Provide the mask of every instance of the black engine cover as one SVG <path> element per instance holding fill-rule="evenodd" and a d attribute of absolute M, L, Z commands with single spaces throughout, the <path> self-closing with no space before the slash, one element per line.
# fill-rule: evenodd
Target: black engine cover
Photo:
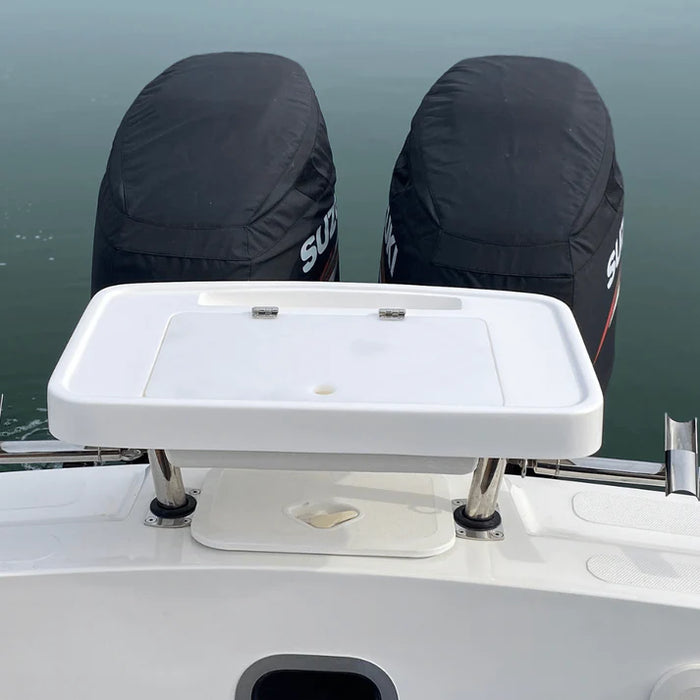
<path fill-rule="evenodd" d="M 99 195 L 94 236 L 92 282 L 93 294 L 107 286 L 128 282 L 220 280 L 303 280 L 336 279 L 338 274 L 337 222 L 334 190 L 336 175 L 324 120 L 306 72 L 296 63 L 280 56 L 251 53 L 220 53 L 190 57 L 172 65 L 144 88 L 124 116 L 114 140 Z"/>
<path fill-rule="evenodd" d="M 616 160 L 611 121 L 601 97 L 585 74 L 568 64 L 542 58 L 498 56 L 462 60 L 446 72 L 428 91 L 412 121 L 411 129 L 394 168 L 382 250 L 380 277 L 385 282 L 511 290 L 551 295 L 571 306 L 603 389 L 610 379 L 614 356 L 615 313 L 619 291 L 619 267 L 623 233 L 623 182 Z"/>

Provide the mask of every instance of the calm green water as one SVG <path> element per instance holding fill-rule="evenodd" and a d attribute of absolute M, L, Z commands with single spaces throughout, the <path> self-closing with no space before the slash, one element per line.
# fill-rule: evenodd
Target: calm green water
<path fill-rule="evenodd" d="M 605 455 L 654 460 L 661 458 L 663 412 L 682 419 L 700 413 L 700 202 L 700 79 L 700 3 L 693 0 L 590 0 L 570 6 L 558 0 L 508 0 L 477 4 L 458 0 L 419 3 L 394 0 L 335 3 L 316 0 L 239 2 L 219 0 L 123 0 L 110 6 L 90 0 L 3 0 L 0 4 L 0 392 L 6 393 L 0 439 L 40 438 L 46 436 L 46 381 L 88 299 L 92 229 L 97 190 L 112 139 L 123 113 L 144 84 L 172 62 L 189 54 L 223 50 L 254 50 L 280 53 L 300 61 L 311 77 L 327 121 L 337 167 L 342 271 L 345 280 L 376 281 L 380 237 L 392 167 L 419 101 L 435 79 L 454 62 L 468 56 L 501 53 L 538 55 L 570 61 L 589 73 L 609 106 L 615 128 L 618 156 L 626 181 L 625 241 L 616 366 L 606 404 Z"/>

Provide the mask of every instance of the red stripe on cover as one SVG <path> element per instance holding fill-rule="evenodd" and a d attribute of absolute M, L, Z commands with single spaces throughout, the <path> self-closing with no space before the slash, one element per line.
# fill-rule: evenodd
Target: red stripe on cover
<path fill-rule="evenodd" d="M 609 312 L 606 323 L 593 363 L 595 364 L 600 353 L 615 314 L 620 292 L 620 278 L 618 275 L 618 280 Z"/>

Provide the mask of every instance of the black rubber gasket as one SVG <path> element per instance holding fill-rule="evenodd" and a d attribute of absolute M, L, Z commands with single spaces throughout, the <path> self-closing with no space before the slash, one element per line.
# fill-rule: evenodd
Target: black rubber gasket
<path fill-rule="evenodd" d="M 491 517 L 486 519 L 477 519 L 468 517 L 466 514 L 465 506 L 458 506 L 453 513 L 455 522 L 462 528 L 471 530 L 482 531 L 492 530 L 501 525 L 502 520 L 499 512 L 495 511 Z"/>
<path fill-rule="evenodd" d="M 185 504 L 179 507 L 174 508 L 165 506 L 154 498 L 150 504 L 150 512 L 157 517 L 168 519 L 176 519 L 185 517 L 191 514 L 196 508 L 197 502 L 193 495 L 187 494 Z"/>

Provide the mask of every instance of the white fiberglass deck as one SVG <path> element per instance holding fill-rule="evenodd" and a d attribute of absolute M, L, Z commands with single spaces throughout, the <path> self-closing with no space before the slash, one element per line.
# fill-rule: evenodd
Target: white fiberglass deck
<path fill-rule="evenodd" d="M 220 551 L 198 544 L 188 529 L 166 530 L 143 526 L 154 492 L 143 466 L 0 474 L 6 498 L 0 513 L 0 614 L 3 621 L 2 697 L 17 700 L 51 697 L 57 700 L 147 700 L 151 698 L 233 700 L 240 677 L 256 661 L 274 654 L 326 655 L 364 659 L 380 667 L 393 680 L 401 700 L 476 698 L 539 700 L 671 700 L 696 697 L 692 679 L 676 695 L 652 694 L 652 689 L 667 672 L 700 663 L 700 532 L 695 512 L 678 509 L 659 492 L 531 478 L 507 477 L 500 501 L 506 538 L 499 543 L 459 539 L 448 552 L 424 559 L 303 555 Z M 448 498 L 463 498 L 468 490 L 468 477 L 449 476 Z M 103 500 L 94 500 L 95 485 L 102 478 L 116 507 L 105 513 Z M 187 488 L 201 487 L 208 471 L 201 469 L 184 472 Z M 117 483 L 113 478 L 119 469 L 125 476 Z"/>

